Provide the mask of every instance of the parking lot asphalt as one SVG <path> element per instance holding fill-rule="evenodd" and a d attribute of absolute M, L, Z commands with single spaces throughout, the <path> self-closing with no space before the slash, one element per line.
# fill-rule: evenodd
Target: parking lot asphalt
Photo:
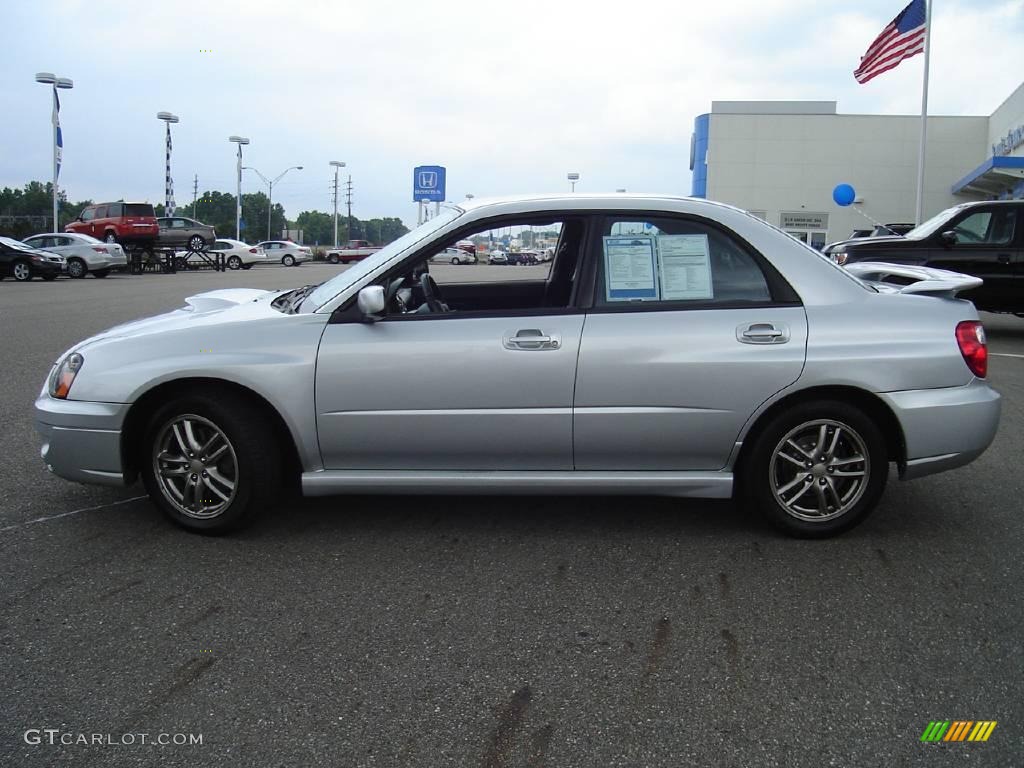
<path fill-rule="evenodd" d="M 0 766 L 788 766 L 1019 766 L 1024 739 L 1024 479 L 1024 319 L 987 315 L 993 383 L 1004 395 L 1001 429 L 990 451 L 967 468 L 903 484 L 893 477 L 879 509 L 865 524 L 837 540 L 790 540 L 728 503 L 645 498 L 348 497 L 322 500 L 287 499 L 259 525 L 235 536 L 203 539 L 166 523 L 135 488 L 109 489 L 74 485 L 46 474 L 31 421 L 31 405 L 54 358 L 76 341 L 111 325 L 179 306 L 190 294 L 225 286 L 285 287 L 324 280 L 340 267 L 306 266 L 246 271 L 0 284 L 0 408 L 0 603 Z M 924 744 L 918 739 L 932 720 L 997 720 L 989 742 Z M 135 744 L 27 744 L 30 728 L 119 739 L 133 733 Z M 201 746 L 139 744 L 142 734 L 201 733 Z"/>

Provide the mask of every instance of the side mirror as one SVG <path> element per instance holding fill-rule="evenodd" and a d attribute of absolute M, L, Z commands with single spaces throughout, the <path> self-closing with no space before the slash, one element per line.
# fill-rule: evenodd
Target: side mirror
<path fill-rule="evenodd" d="M 953 245 L 957 243 L 958 239 L 956 232 L 952 230 L 948 230 L 941 233 L 940 237 L 944 245 L 949 246 Z"/>
<path fill-rule="evenodd" d="M 383 318 L 386 304 L 384 290 L 383 286 L 373 285 L 362 288 L 359 292 L 357 298 L 357 305 L 359 310 L 363 317 L 364 322 L 375 322 Z"/>

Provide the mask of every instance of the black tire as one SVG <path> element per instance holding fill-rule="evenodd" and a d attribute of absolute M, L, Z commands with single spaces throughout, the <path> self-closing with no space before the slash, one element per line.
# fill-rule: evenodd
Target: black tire
<path fill-rule="evenodd" d="M 230 269 L 237 270 L 243 267 L 242 262 L 240 257 L 236 255 L 232 255 L 227 259 L 226 266 Z"/>
<path fill-rule="evenodd" d="M 77 279 L 84 278 L 89 271 L 87 266 L 83 260 L 79 258 L 70 258 L 67 262 L 67 272 L 69 277 Z"/>
<path fill-rule="evenodd" d="M 459 259 L 457 257 L 453 257 L 451 260 L 451 265 L 458 265 L 461 263 Z"/>
<path fill-rule="evenodd" d="M 106 278 L 110 273 L 110 269 L 99 269 L 101 270 L 96 270 L 91 273 L 94 277 L 99 279 Z"/>
<path fill-rule="evenodd" d="M 846 403 L 830 400 L 818 400 L 799 404 L 778 414 L 760 430 L 739 472 L 739 493 L 750 508 L 759 510 L 775 525 L 792 536 L 803 538 L 825 538 L 849 530 L 864 520 L 876 506 L 886 485 L 889 467 L 885 439 L 876 424 L 861 410 Z M 826 427 L 826 443 L 832 443 L 836 427 L 828 424 L 839 425 L 840 436 L 830 459 L 827 454 L 818 458 L 788 446 L 785 452 L 805 462 L 805 467 L 794 469 L 800 462 L 780 459 L 773 464 L 773 457 L 790 434 L 798 445 L 802 434 L 820 434 L 821 425 Z M 787 482 L 796 483 L 788 502 L 797 506 L 792 510 L 776 497 L 776 485 L 786 488 Z M 800 513 L 801 495 L 811 490 L 815 492 L 809 503 L 818 507 L 811 515 Z M 834 471 L 865 472 L 867 480 L 862 480 L 835 475 Z M 864 461 L 853 461 L 854 456 L 863 456 Z M 822 510 L 819 498 L 827 499 Z M 820 514 L 824 519 L 812 519 Z"/>
<path fill-rule="evenodd" d="M 23 259 L 18 259 L 12 264 L 11 269 L 12 275 L 17 282 L 26 282 L 31 281 L 32 277 L 31 267 L 27 261 Z"/>
<path fill-rule="evenodd" d="M 287 267 L 295 266 L 296 262 L 294 256 L 290 254 L 285 254 L 282 258 L 282 264 Z"/>
<path fill-rule="evenodd" d="M 328 254 L 327 261 L 331 264 L 339 264 L 339 258 L 337 254 Z"/>
<path fill-rule="evenodd" d="M 117 239 L 115 231 L 106 231 L 104 238 L 105 242 L 113 244 L 113 243 L 117 243 Z"/>
<path fill-rule="evenodd" d="M 200 251 L 205 247 L 206 243 L 205 239 L 199 235 L 192 235 L 188 241 L 187 246 L 190 251 Z"/>
<path fill-rule="evenodd" d="M 222 398 L 214 391 L 198 389 L 185 393 L 159 408 L 150 418 L 143 442 L 141 476 L 151 500 L 172 522 L 192 532 L 207 534 L 219 534 L 239 529 L 253 522 L 275 499 L 281 487 L 282 459 L 275 436 L 262 409 L 242 398 Z M 156 477 L 155 456 L 160 446 L 158 442 L 170 423 L 185 416 L 197 417 L 215 426 L 226 438 L 234 454 L 235 490 L 223 509 L 212 517 L 194 517 L 182 512 L 162 489 L 160 480 Z"/>

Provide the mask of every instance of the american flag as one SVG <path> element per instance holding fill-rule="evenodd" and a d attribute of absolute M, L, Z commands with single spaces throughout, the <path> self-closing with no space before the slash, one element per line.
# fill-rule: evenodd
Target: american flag
<path fill-rule="evenodd" d="M 923 52 L 925 44 L 927 0 L 914 0 L 887 26 L 886 26 L 868 48 L 854 74 L 857 81 L 863 85 L 878 75 L 896 67 L 904 60 Z"/>

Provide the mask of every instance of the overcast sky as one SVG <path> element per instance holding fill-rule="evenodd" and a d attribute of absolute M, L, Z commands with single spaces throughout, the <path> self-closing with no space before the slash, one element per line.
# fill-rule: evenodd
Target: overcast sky
<path fill-rule="evenodd" d="M 61 92 L 65 158 L 60 180 L 71 199 L 163 201 L 164 134 L 155 112 L 175 112 L 173 169 L 177 203 L 191 202 L 193 173 L 203 189 L 235 190 L 235 160 L 228 134 L 250 136 L 244 160 L 272 178 L 291 165 L 304 165 L 274 187 L 290 219 L 307 209 L 330 210 L 331 159 L 347 161 L 355 187 L 353 214 L 363 218 L 393 214 L 414 222 L 411 184 L 414 165 L 440 163 L 448 168 L 448 198 L 567 190 L 566 171 L 580 172 L 579 190 L 690 193 L 689 142 L 695 116 L 710 111 L 711 100 L 748 99 L 838 100 L 840 113 L 914 114 L 920 111 L 921 55 L 862 87 L 851 75 L 866 47 L 908 0 L 729 0 L 725 2 L 562 0 L 403 2 L 371 0 L 228 3 L 224 0 L 153 2 L 90 0 L 5 0 L 0 88 L 6 110 L 0 124 L 0 187 L 51 178 L 50 95 L 33 77 L 44 70 L 75 79 L 75 90 Z M 1021 83 L 1024 0 L 934 0 L 931 114 L 989 114 Z M 258 177 L 246 171 L 242 192 L 264 189 Z"/>

